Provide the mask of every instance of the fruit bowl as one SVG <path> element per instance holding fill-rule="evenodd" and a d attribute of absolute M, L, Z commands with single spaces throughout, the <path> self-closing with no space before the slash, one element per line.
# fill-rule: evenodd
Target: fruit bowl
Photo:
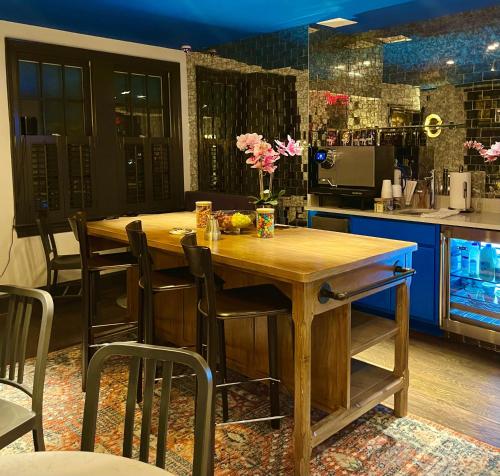
<path fill-rule="evenodd" d="M 213 212 L 213 215 L 217 220 L 221 231 L 228 233 L 239 233 L 241 230 L 253 227 L 255 224 L 256 212 L 251 210 L 220 210 Z"/>

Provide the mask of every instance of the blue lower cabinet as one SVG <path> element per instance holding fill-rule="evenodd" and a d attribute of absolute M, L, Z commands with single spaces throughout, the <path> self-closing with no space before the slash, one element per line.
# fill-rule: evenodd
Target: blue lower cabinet
<path fill-rule="evenodd" d="M 432 248 L 420 247 L 412 256 L 413 263 L 412 266 L 418 273 L 413 277 L 410 290 L 410 314 L 412 320 L 416 319 L 425 323 L 438 325 L 438 315 L 439 287 L 438 276 L 436 276 L 436 250 Z"/>
<path fill-rule="evenodd" d="M 413 267 L 417 274 L 413 277 L 410 290 L 410 323 L 412 328 L 421 331 L 440 335 L 438 312 L 439 314 L 439 237 L 440 229 L 438 225 L 355 216 L 350 216 L 349 228 L 351 233 L 355 234 L 415 242 L 418 244 L 418 250 L 413 253 Z M 383 316 L 394 316 L 395 302 L 395 292 L 393 288 L 357 301 L 354 306 L 366 311 L 370 311 Z"/>

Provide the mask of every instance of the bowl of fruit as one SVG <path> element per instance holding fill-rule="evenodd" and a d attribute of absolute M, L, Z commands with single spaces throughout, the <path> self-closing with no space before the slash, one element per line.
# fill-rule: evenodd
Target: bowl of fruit
<path fill-rule="evenodd" d="M 228 233 L 239 233 L 243 230 L 255 226 L 256 212 L 251 210 L 220 210 L 213 212 L 213 216 L 217 219 L 221 231 Z"/>

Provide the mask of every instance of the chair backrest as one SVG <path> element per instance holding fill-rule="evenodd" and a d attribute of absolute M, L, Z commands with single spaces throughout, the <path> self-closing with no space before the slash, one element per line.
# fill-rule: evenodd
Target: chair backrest
<path fill-rule="evenodd" d="M 142 297 L 143 299 L 143 309 L 141 310 L 140 319 L 142 330 L 142 337 L 146 344 L 154 344 L 154 330 L 153 326 L 154 304 L 152 284 L 152 259 L 149 252 L 148 244 L 146 235 L 142 230 L 142 224 L 140 220 L 135 220 L 127 225 L 126 228 L 130 248 L 132 253 L 137 259 L 139 267 L 139 275 L 141 280 L 143 291 Z"/>
<path fill-rule="evenodd" d="M 52 325 L 54 307 L 52 298 L 48 292 L 39 290 L 6 285 L 0 285 L 0 293 L 5 293 L 9 296 L 8 311 L 4 324 L 4 328 L 0 331 L 0 384 L 6 384 L 20 389 L 32 398 L 32 410 L 38 415 L 42 415 L 43 395 L 47 357 Z M 36 361 L 31 389 L 24 383 L 26 351 L 33 305 L 36 300 L 40 303 L 42 313 L 37 348 Z"/>
<path fill-rule="evenodd" d="M 43 211 L 39 211 L 36 220 L 37 227 L 41 239 L 43 248 L 47 263 L 50 263 L 51 260 L 58 256 L 57 248 L 54 236 L 49 225 L 46 211 L 41 210 Z"/>
<path fill-rule="evenodd" d="M 142 232 L 142 224 L 141 220 L 135 220 L 126 225 L 126 229 L 130 247 L 132 255 L 139 260 L 142 250 L 141 243 L 141 239 L 139 235 L 134 232 Z"/>
<path fill-rule="evenodd" d="M 82 270 L 85 271 L 88 269 L 88 261 L 90 257 L 91 253 L 88 237 L 87 228 L 87 224 L 86 213 L 83 211 L 78 211 L 73 217 L 69 217 L 68 221 L 73 232 L 79 244 L 81 259 L 82 266 Z"/>
<path fill-rule="evenodd" d="M 181 243 L 191 274 L 195 277 L 199 299 L 206 301 L 208 324 L 208 354 L 207 359 L 211 369 L 216 369 L 217 353 L 215 350 L 217 345 L 217 336 L 216 291 L 211 252 L 210 248 L 197 245 L 196 234 L 192 233 L 185 236 L 181 239 Z"/>
<path fill-rule="evenodd" d="M 210 248 L 197 245 L 196 233 L 192 233 L 185 236 L 181 239 L 181 244 L 191 273 L 195 278 L 199 284 L 202 298 L 207 300 L 208 318 L 215 320 L 216 316 L 215 295 L 216 290 L 214 276 L 211 252 Z"/>
<path fill-rule="evenodd" d="M 165 449 L 167 438 L 167 431 L 173 363 L 181 364 L 190 368 L 196 376 L 195 419 L 195 433 L 192 475 L 208 475 L 211 467 L 213 458 L 211 442 L 213 438 L 214 428 L 212 422 L 212 403 L 214 388 L 212 374 L 205 360 L 198 354 L 191 351 L 136 343 L 116 343 L 101 348 L 93 356 L 89 365 L 83 421 L 81 451 L 94 451 L 100 384 L 102 369 L 109 358 L 117 356 L 129 356 L 129 373 L 124 426 L 123 456 L 131 458 L 132 454 L 137 391 L 141 361 L 145 358 L 145 375 L 142 411 L 139 459 L 144 462 L 149 462 L 149 455 L 154 386 L 157 365 L 161 364 L 162 381 L 159 408 L 156 463 L 161 468 L 165 468 Z"/>

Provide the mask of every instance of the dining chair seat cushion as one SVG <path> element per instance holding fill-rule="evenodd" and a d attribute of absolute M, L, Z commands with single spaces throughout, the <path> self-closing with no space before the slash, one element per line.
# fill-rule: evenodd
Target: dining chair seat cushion
<path fill-rule="evenodd" d="M 220 290 L 216 292 L 216 314 L 218 318 L 227 319 L 231 318 L 252 317 L 267 315 L 288 314 L 291 312 L 291 302 L 279 289 L 272 285 L 260 285 Z M 206 300 L 201 300 L 199 308 L 201 313 L 206 316 L 208 314 Z"/>
<path fill-rule="evenodd" d="M 72 254 L 70 255 L 60 255 L 56 257 L 52 260 L 52 267 L 55 269 L 62 270 L 77 269 L 81 269 L 81 259 L 79 254 Z"/>
<path fill-rule="evenodd" d="M 115 268 L 127 268 L 133 266 L 137 264 L 137 260 L 131 253 L 127 252 L 119 252 L 121 253 L 92 254 L 88 261 L 88 266 L 90 271 L 97 271 Z"/>
<path fill-rule="evenodd" d="M 36 416 L 34 412 L 24 407 L 6 400 L 0 398 L 0 448 L 2 448 L 29 432 L 33 427 L 33 423 Z"/>
<path fill-rule="evenodd" d="M 176 289 L 183 289 L 195 287 L 195 281 L 187 267 L 177 267 L 179 268 L 174 268 L 158 270 L 153 271 L 151 275 L 152 287 L 153 292 L 159 292 Z M 139 287 L 144 288 L 144 280 L 142 277 L 139 282 Z"/>

